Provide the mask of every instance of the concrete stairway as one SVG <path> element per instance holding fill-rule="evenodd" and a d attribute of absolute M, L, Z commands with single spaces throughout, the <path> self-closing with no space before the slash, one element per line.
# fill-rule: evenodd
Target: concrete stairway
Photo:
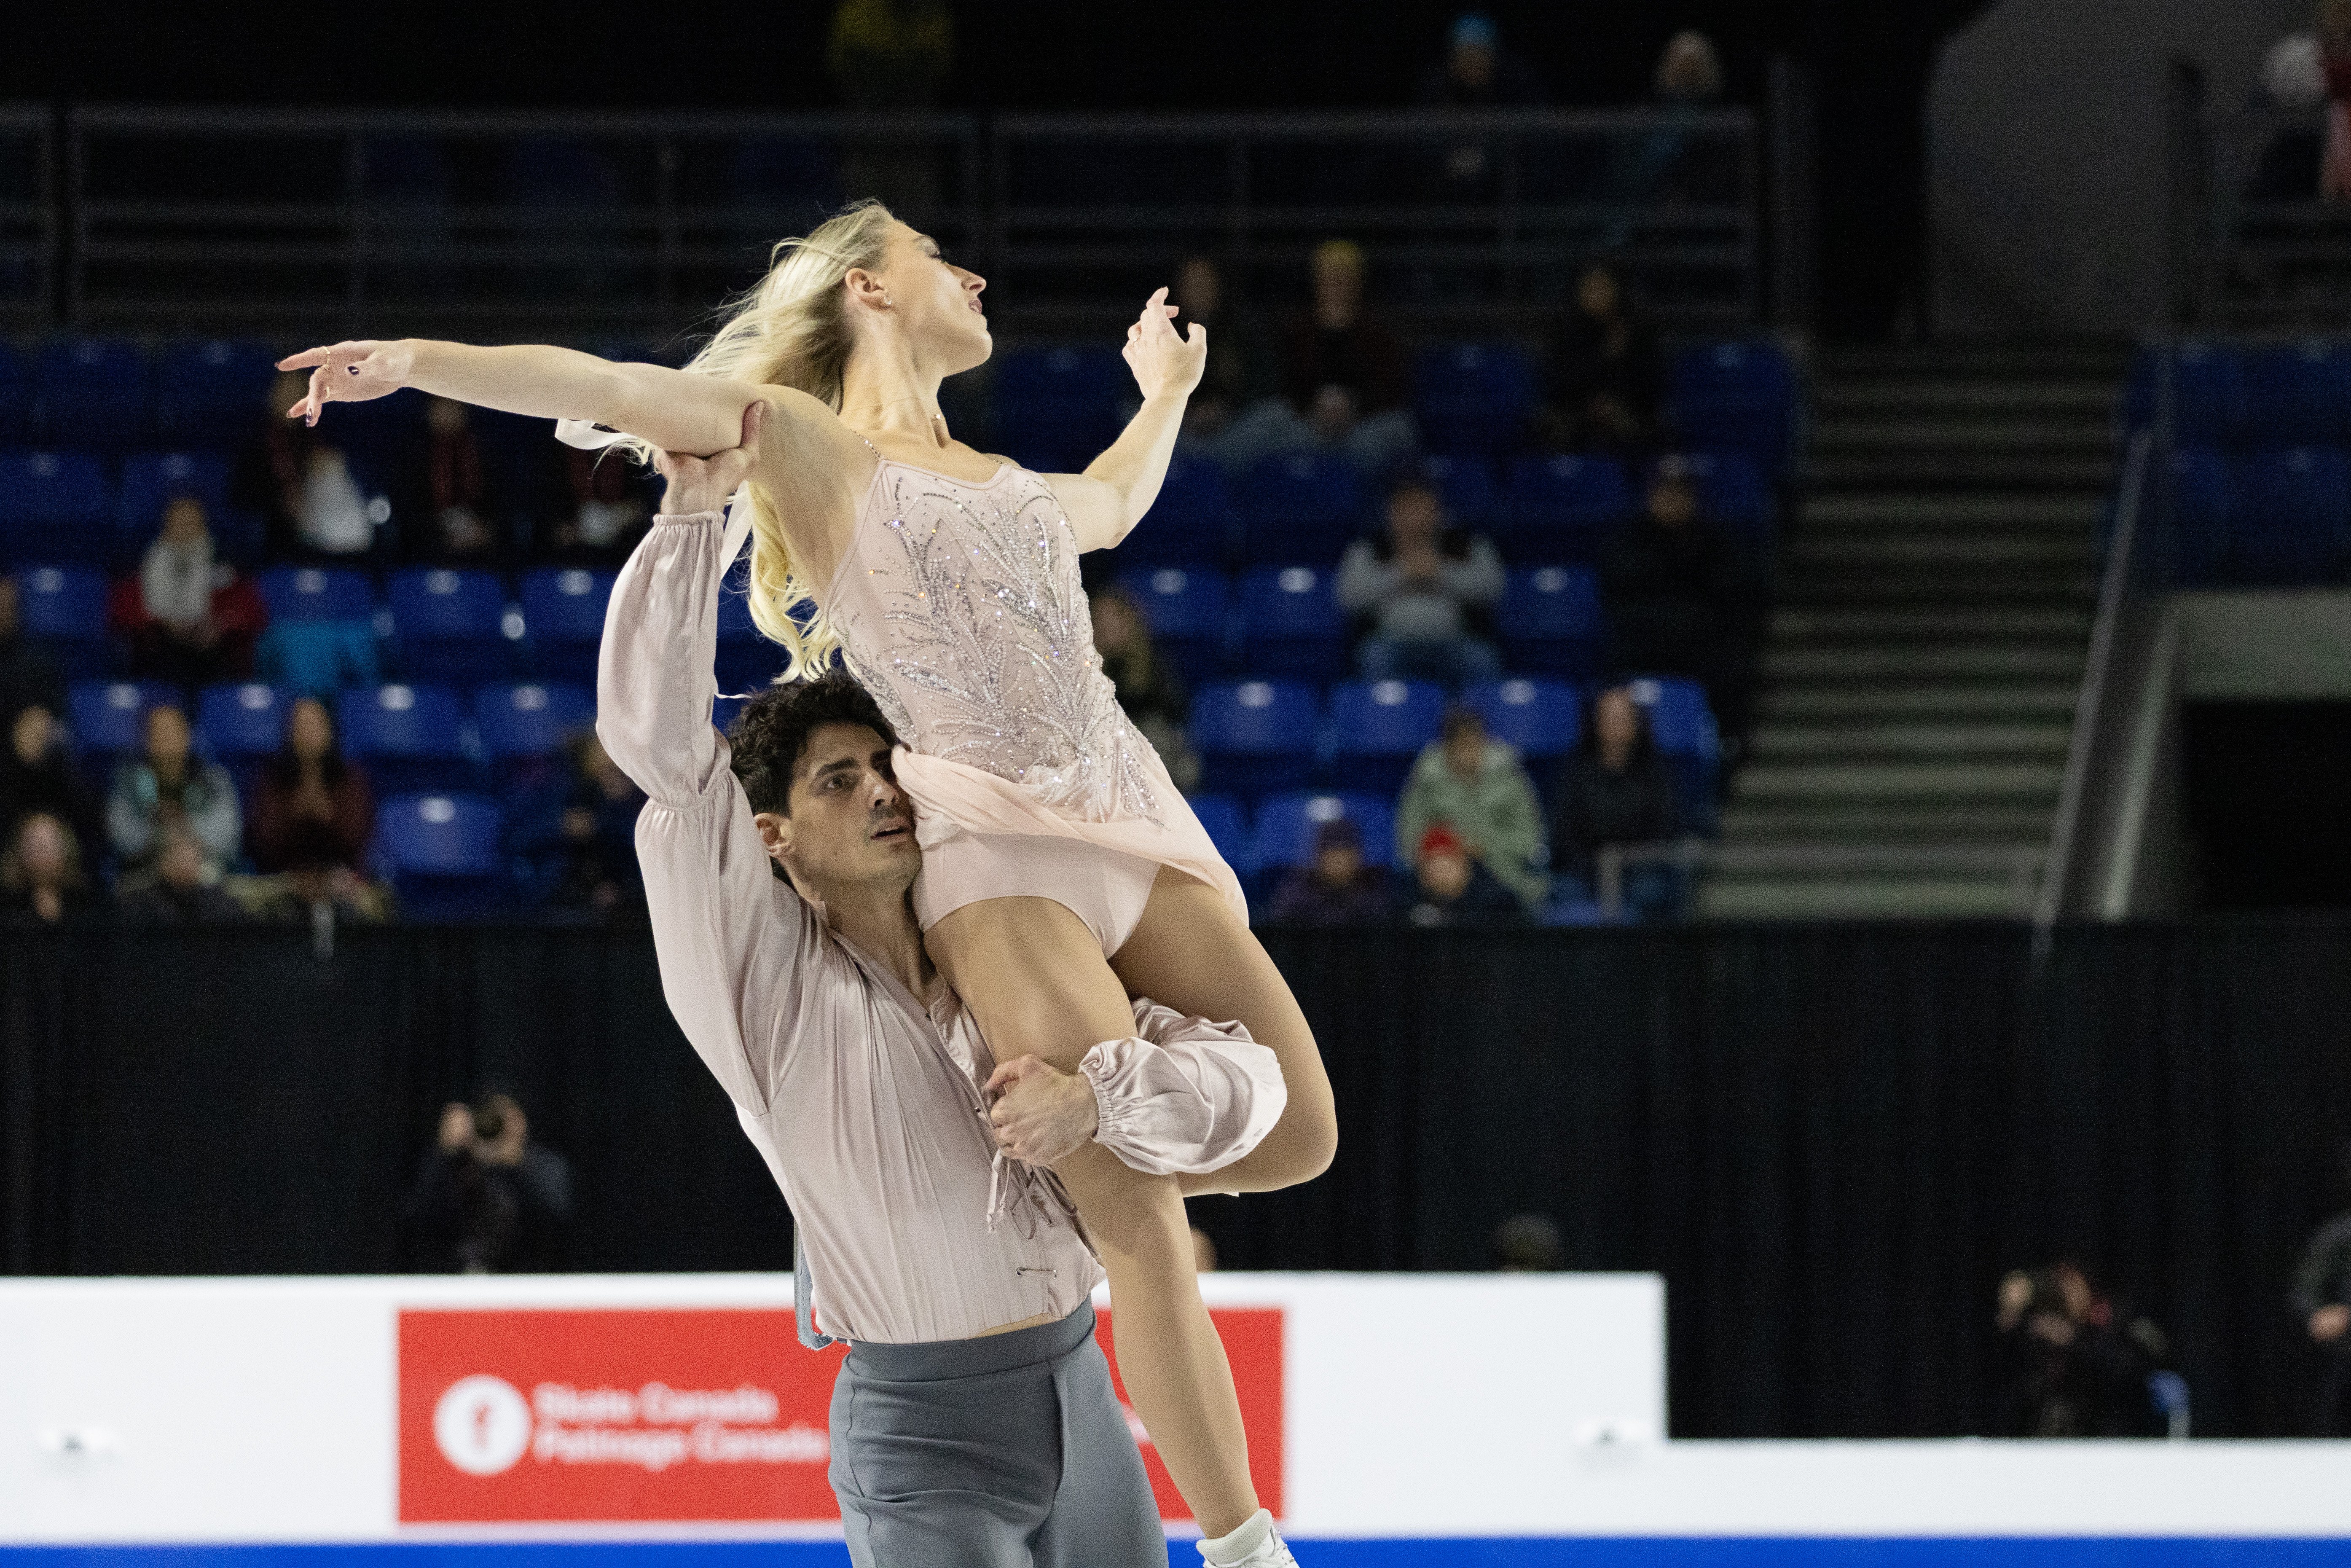
<path fill-rule="evenodd" d="M 1720 917 L 2013 915 L 2031 910 L 2053 823 L 2095 602 L 2097 519 L 2116 472 L 2109 423 L 2126 360 L 2119 347 L 1877 349 L 1831 352 L 1817 371 L 1812 441 L 1798 507 L 1784 537 L 1755 727 L 1698 897 L 1701 915 Z"/>

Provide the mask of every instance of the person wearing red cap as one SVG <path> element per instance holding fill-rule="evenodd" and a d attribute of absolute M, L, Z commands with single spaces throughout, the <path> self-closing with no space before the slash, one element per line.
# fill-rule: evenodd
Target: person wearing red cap
<path fill-rule="evenodd" d="M 1426 831 L 1417 848 L 1417 890 L 1405 916 L 1413 925 L 1426 927 L 1514 924 L 1524 921 L 1526 912 L 1515 895 L 1471 855 L 1460 837 L 1448 826 L 1440 822 Z"/>

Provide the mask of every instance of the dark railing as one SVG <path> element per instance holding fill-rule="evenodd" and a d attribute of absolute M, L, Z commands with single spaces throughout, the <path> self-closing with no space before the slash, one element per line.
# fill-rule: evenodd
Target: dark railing
<path fill-rule="evenodd" d="M 57 244 L 51 111 L 44 108 L 0 106 L 0 327 L 32 327 L 47 321 L 51 314 L 53 270 Z"/>
<path fill-rule="evenodd" d="M 26 246 L 49 308 L 24 315 L 84 330 L 522 330 L 559 324 L 572 334 L 662 335 L 693 324 L 726 294 L 757 277 L 775 237 L 804 229 L 851 194 L 877 193 L 990 276 L 998 307 L 1021 330 L 1097 329 L 1193 249 L 1219 256 L 1241 294 L 1294 298 L 1311 246 L 1338 235 L 1363 246 L 1379 294 L 1416 324 L 1471 332 L 1525 319 L 1559 300 L 1578 260 L 1606 255 L 1634 278 L 1670 331 L 1736 331 L 1763 316 L 1765 260 L 1764 184 L 1792 162 L 1776 144 L 1766 172 L 1754 114 L 1742 109 L 1133 115 L 898 116 L 256 110 L 93 107 L 64 114 L 63 179 L 28 178 Z M 38 162 L 47 158 L 47 111 L 26 111 Z"/>

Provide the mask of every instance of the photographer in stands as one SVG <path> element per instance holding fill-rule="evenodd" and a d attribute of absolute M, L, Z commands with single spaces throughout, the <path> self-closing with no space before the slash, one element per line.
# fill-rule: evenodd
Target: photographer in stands
<path fill-rule="evenodd" d="M 2002 1383 L 1995 1402 L 1994 1435 L 2013 1437 L 2074 1438 L 2154 1437 L 2163 1435 L 2148 1379 L 2169 1362 L 2168 1339 L 2149 1319 L 2131 1316 L 2096 1289 L 2080 1265 L 2062 1260 L 2045 1269 L 2009 1273 L 2000 1286 L 1996 1322 L 2001 1337 Z"/>
<path fill-rule="evenodd" d="M 452 1102 L 443 1111 L 435 1148 L 425 1155 L 402 1222 L 407 1266 L 418 1271 L 471 1273 L 550 1272 L 565 1268 L 572 1185 L 570 1167 L 561 1155 L 530 1141 L 528 1118 L 513 1096 L 494 1092 L 472 1105 Z"/>

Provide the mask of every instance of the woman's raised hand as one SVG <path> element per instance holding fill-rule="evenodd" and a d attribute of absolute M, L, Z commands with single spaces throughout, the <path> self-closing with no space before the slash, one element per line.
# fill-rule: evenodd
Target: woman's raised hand
<path fill-rule="evenodd" d="M 312 371 L 307 396 L 287 411 L 287 417 L 302 417 L 307 424 L 316 425 L 325 403 L 331 401 L 360 402 L 380 398 L 404 386 L 413 365 L 413 350 L 402 341 L 352 340 L 298 352 L 277 363 L 281 371 L 308 369 Z"/>
<path fill-rule="evenodd" d="M 1128 331 L 1123 355 L 1134 373 L 1144 397 L 1187 396 L 1199 382 L 1206 365 L 1207 336 L 1205 326 L 1196 321 L 1189 325 L 1188 336 L 1179 336 L 1171 323 L 1179 308 L 1167 304 L 1168 288 L 1162 287 L 1152 297 Z"/>

